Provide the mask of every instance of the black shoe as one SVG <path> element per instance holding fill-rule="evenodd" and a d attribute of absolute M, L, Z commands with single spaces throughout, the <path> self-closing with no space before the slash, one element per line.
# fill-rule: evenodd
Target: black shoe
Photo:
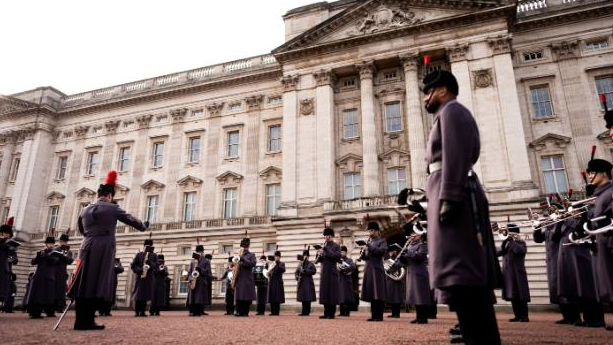
<path fill-rule="evenodd" d="M 602 328 L 606 326 L 604 322 L 588 322 L 590 323 L 586 323 L 585 327 L 594 328 Z"/>
<path fill-rule="evenodd" d="M 74 330 L 104 330 L 106 326 L 93 323 L 94 324 L 88 325 L 76 326 L 75 324 Z"/>
<path fill-rule="evenodd" d="M 613 331 L 613 325 L 611 326 L 605 326 L 605 329 L 608 331 Z"/>
<path fill-rule="evenodd" d="M 326 315 L 322 316 L 319 316 L 319 319 L 326 319 L 330 318 Z"/>
<path fill-rule="evenodd" d="M 366 321 L 373 322 L 380 322 L 384 320 L 381 318 L 371 318 Z"/>
<path fill-rule="evenodd" d="M 583 321 L 578 321 L 572 324 L 575 326 L 580 327 L 586 327 L 587 325 L 587 323 Z"/>
<path fill-rule="evenodd" d="M 41 315 L 30 315 L 29 318 L 32 319 L 42 319 L 45 318 Z"/>
<path fill-rule="evenodd" d="M 462 335 L 461 330 L 459 326 L 460 325 L 455 325 L 454 327 L 449 330 L 449 334 L 452 335 L 456 335 L 460 336 Z"/>
<path fill-rule="evenodd" d="M 521 318 L 517 321 L 522 322 L 529 322 L 529 318 L 527 317 L 523 318 Z"/>
<path fill-rule="evenodd" d="M 310 314 L 301 313 L 299 314 L 297 315 L 299 316 L 310 316 Z"/>
<path fill-rule="evenodd" d="M 450 339 L 450 343 L 454 344 L 461 343 L 465 343 L 465 341 L 463 337 L 461 336 L 455 336 L 457 337 L 453 337 Z"/>
<path fill-rule="evenodd" d="M 556 323 L 554 324 L 573 324 L 577 322 L 578 321 L 570 321 L 566 319 L 562 319 L 554 322 Z"/>
<path fill-rule="evenodd" d="M 514 318 L 507 320 L 510 322 L 519 322 L 520 320 L 520 318 L 514 317 Z"/>
<path fill-rule="evenodd" d="M 202 312 L 201 315 L 208 316 L 209 314 L 205 312 Z M 158 314 L 157 314 L 158 316 L 160 315 Z"/>
<path fill-rule="evenodd" d="M 265 315 L 265 313 L 263 312 L 257 312 L 256 315 Z"/>
<path fill-rule="evenodd" d="M 393 315 L 389 315 L 386 317 L 391 318 L 400 318 L 400 315 L 396 315 L 392 314 Z"/>
<path fill-rule="evenodd" d="M 46 314 L 47 317 L 55 317 L 55 313 L 49 313 L 51 314 Z"/>
<path fill-rule="evenodd" d="M 412 324 L 427 324 L 428 322 L 428 320 L 426 319 L 415 319 L 409 322 Z"/>

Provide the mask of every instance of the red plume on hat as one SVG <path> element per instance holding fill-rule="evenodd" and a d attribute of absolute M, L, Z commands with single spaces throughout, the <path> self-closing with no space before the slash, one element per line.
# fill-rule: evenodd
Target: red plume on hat
<path fill-rule="evenodd" d="M 13 218 L 12 216 L 8 218 L 6 222 L 6 225 L 11 226 L 13 226 L 14 222 L 14 216 Z"/>
<path fill-rule="evenodd" d="M 115 186 L 116 186 L 118 174 L 116 170 L 110 170 L 107 174 L 105 179 L 104 184 Z"/>

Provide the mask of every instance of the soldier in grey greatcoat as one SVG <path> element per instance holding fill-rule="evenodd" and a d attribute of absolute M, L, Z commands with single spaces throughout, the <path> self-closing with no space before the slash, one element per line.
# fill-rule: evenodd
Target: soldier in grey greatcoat
<path fill-rule="evenodd" d="M 371 303 L 371 318 L 367 321 L 383 321 L 384 304 L 387 298 L 387 294 L 385 277 L 385 273 L 383 265 L 383 258 L 387 251 L 387 243 L 385 239 L 380 236 L 380 231 L 379 224 L 375 222 L 368 222 L 369 239 L 365 246 L 365 250 L 361 259 L 366 261 L 364 272 L 361 295 L 361 300 Z"/>
<path fill-rule="evenodd" d="M 166 279 L 169 274 L 167 266 L 165 264 L 165 258 L 163 254 L 159 254 L 157 257 L 158 261 L 158 267 L 153 271 L 154 279 L 152 295 L 150 310 L 150 315 L 155 316 L 160 316 L 161 309 L 165 306 L 166 302 Z"/>
<path fill-rule="evenodd" d="M 208 282 L 212 274 L 210 261 L 204 255 L 204 246 L 199 244 L 196 247 L 195 253 L 192 255 L 192 259 L 188 273 L 188 294 L 186 304 L 189 310 L 189 315 L 197 317 L 207 314 L 204 311 L 205 306 L 211 304 L 209 296 L 209 286 Z"/>
<path fill-rule="evenodd" d="M 269 261 L 274 262 L 274 267 L 269 266 L 268 274 L 269 278 L 268 291 L 268 300 L 270 304 L 271 311 L 270 316 L 278 316 L 280 313 L 280 305 L 285 303 L 285 296 L 283 279 L 283 275 L 286 271 L 285 264 L 281 260 L 281 251 L 275 251 L 274 256 L 268 256 Z"/>
<path fill-rule="evenodd" d="M 238 277 L 236 277 L 235 296 L 236 306 L 237 312 L 236 316 L 248 317 L 250 307 L 253 301 L 256 300 L 256 296 L 254 276 L 252 271 L 256 264 L 256 258 L 254 253 L 249 252 L 250 240 L 249 238 L 243 238 L 240 244 L 242 252 L 237 263 L 239 266 Z"/>
<path fill-rule="evenodd" d="M 324 315 L 319 317 L 321 319 L 335 319 L 336 306 L 339 302 L 339 273 L 336 265 L 340 260 L 340 246 L 334 242 L 334 230 L 330 228 L 325 228 L 323 232 L 325 242 L 323 246 L 319 251 L 319 261 L 316 263 L 321 263 L 319 298 L 319 303 L 324 305 Z"/>
<path fill-rule="evenodd" d="M 406 291 L 404 283 L 404 277 L 400 280 L 395 280 L 386 274 L 385 278 L 386 280 L 387 298 L 386 303 L 390 306 L 391 312 L 390 318 L 400 318 L 400 314 L 401 306 L 406 297 Z M 398 272 L 404 265 L 400 260 L 399 255 L 402 247 L 396 243 L 389 245 L 388 250 L 389 260 L 394 263 L 391 267 L 391 272 Z"/>
<path fill-rule="evenodd" d="M 116 301 L 117 290 L 118 280 L 117 276 L 125 271 L 121 263 L 120 258 L 115 258 L 114 275 L 112 275 L 113 279 L 112 278 L 114 288 L 112 289 L 113 293 L 112 297 L 110 301 L 103 301 L 99 307 L 99 316 L 111 316 L 111 310 Z"/>
<path fill-rule="evenodd" d="M 426 185 L 428 230 L 428 241 L 431 285 L 442 291 L 443 303 L 449 304 L 457 313 L 464 339 L 469 343 L 494 345 L 501 344 L 493 306 L 493 289 L 499 285 L 501 275 L 489 221 L 488 200 L 472 167 L 477 162 L 480 152 L 480 140 L 477 125 L 469 110 L 456 100 L 459 90 L 458 82 L 450 72 L 441 70 L 428 74 L 423 81 L 424 102 L 427 111 L 434 115 L 427 145 L 428 176 Z"/>
<path fill-rule="evenodd" d="M 157 255 L 154 253 L 153 240 L 148 239 L 144 241 L 144 247 L 143 251 L 137 253 L 132 261 L 131 268 L 135 276 L 135 283 L 132 295 L 135 305 L 135 316 L 145 317 L 147 303 L 152 300 L 155 280 L 154 273 L 158 268 L 158 262 Z"/>
<path fill-rule="evenodd" d="M 503 269 L 504 283 L 502 293 L 502 298 L 507 301 L 511 301 L 513 310 L 515 317 L 509 320 L 511 322 L 529 322 L 528 311 L 528 304 L 530 297 L 527 274 L 525 266 L 525 258 L 527 251 L 527 245 L 521 238 L 512 237 L 521 232 L 516 224 L 510 223 L 507 226 L 509 236 L 503 240 L 500 251 L 497 254 L 503 258 Z"/>
<path fill-rule="evenodd" d="M 73 264 L 73 253 L 70 249 L 70 247 L 68 244 L 69 239 L 69 235 L 65 233 L 61 235 L 59 240 L 60 246 L 56 249 L 64 255 L 58 257 L 58 265 L 56 269 L 56 289 L 57 311 L 61 312 L 65 309 L 66 303 L 66 298 L 67 282 L 68 278 L 67 265 Z"/>
<path fill-rule="evenodd" d="M 424 324 L 428 323 L 428 316 L 431 310 L 431 306 L 433 300 L 429 282 L 428 259 L 428 247 L 426 239 L 426 234 L 419 234 L 413 233 L 408 237 L 409 244 L 404 255 L 407 262 L 407 281 L 408 287 L 407 300 L 407 304 L 415 306 L 416 312 L 416 318 L 410 322 L 412 323 Z"/>
<path fill-rule="evenodd" d="M 357 268 L 355 262 L 349 257 L 347 256 L 348 248 L 342 244 L 340 248 L 341 256 L 341 263 L 342 265 L 339 274 L 339 281 L 340 285 L 339 290 L 339 296 L 340 312 L 339 316 L 350 316 L 351 307 L 355 302 L 355 294 L 352 275 Z"/>
<path fill-rule="evenodd" d="M 27 304 L 30 318 L 35 319 L 42 318 L 41 314 L 43 310 L 48 317 L 54 317 L 55 313 L 57 297 L 56 292 L 56 271 L 59 261 L 60 254 L 55 250 L 55 238 L 49 235 L 45 240 L 45 249 L 38 251 L 35 257 L 31 262 L 36 268 L 29 287 Z"/>
<path fill-rule="evenodd" d="M 299 265 L 296 270 L 295 274 L 297 282 L 297 301 L 301 302 L 302 306 L 302 310 L 299 316 L 309 316 L 311 311 L 311 303 L 316 300 L 316 295 L 313 277 L 317 272 L 315 264 L 309 260 L 309 249 L 303 251 L 303 254 L 298 256 Z"/>
<path fill-rule="evenodd" d="M 11 217 L 7 222 L 7 224 L 0 225 L 0 304 L 5 303 L 11 298 L 11 285 L 12 265 L 17 263 L 17 258 L 16 253 L 18 244 L 17 244 L 12 240 L 13 234 L 12 224 L 13 218 Z"/>

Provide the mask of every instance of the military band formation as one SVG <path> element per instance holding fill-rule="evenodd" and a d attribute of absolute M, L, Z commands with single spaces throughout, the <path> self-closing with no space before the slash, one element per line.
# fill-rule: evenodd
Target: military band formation
<path fill-rule="evenodd" d="M 434 119 L 427 146 L 427 183 L 424 197 L 416 198 L 417 190 L 402 190 L 395 212 L 409 208 L 400 236 L 383 237 L 379 222 L 367 220 L 368 240 L 355 242 L 362 249 L 355 261 L 349 256 L 347 246 L 335 241 L 335 230 L 325 226 L 322 245 L 307 245 L 298 257 L 296 298 L 302 305 L 300 316 L 308 317 L 317 298 L 313 276 L 320 274 L 318 301 L 324 309 L 321 319 L 349 317 L 361 301 L 370 302 L 371 322 L 383 322 L 386 304 L 391 311 L 389 318 L 399 318 L 403 305 L 416 308 L 413 323 L 424 324 L 436 316 L 436 304 L 446 304 L 457 314 L 458 324 L 450 330 L 452 343 L 500 345 L 500 337 L 494 309 L 494 289 L 502 288 L 502 299 L 511 302 L 514 314 L 510 322 L 529 322 L 528 305 L 530 298 L 525 262 L 527 246 L 520 227 L 532 227 L 534 241 L 545 245 L 550 302 L 559 305 L 562 317 L 557 323 L 585 327 L 605 327 L 603 305 L 613 303 L 613 246 L 611 162 L 594 158 L 594 151 L 583 176 L 588 199 L 571 202 L 572 192 L 565 196 L 548 196 L 540 215 L 529 210 L 530 221 L 504 224 L 490 223 L 487 197 L 472 167 L 479 159 L 480 141 L 477 125 L 470 111 L 455 99 L 460 90 L 456 79 L 450 72 L 440 70 L 427 75 L 423 81 L 424 105 Z M 57 245 L 53 232 L 45 241 L 45 246 L 30 262 L 37 269 L 30 277 L 23 305 L 31 318 L 52 317 L 58 312 L 69 310 L 65 302 L 75 303 L 76 317 L 74 330 L 105 329 L 95 322 L 95 315 L 109 316 L 116 297 L 117 276 L 125 270 L 115 255 L 115 228 L 118 220 L 141 231 L 148 231 L 148 225 L 125 212 L 113 201 L 117 174 L 112 170 L 98 190 L 98 200 L 83 210 L 78 221 L 79 232 L 83 235 L 75 270 L 69 282 L 66 267 L 75 260 L 68 244 L 68 234 L 62 234 Z M 218 279 L 211 269 L 212 253 L 206 254 L 203 245 L 197 244 L 188 269 L 181 273 L 188 286 L 186 305 L 191 317 L 207 316 L 206 310 L 212 303 L 212 282 L 221 279 L 225 285 L 226 316 L 248 317 L 254 300 L 257 315 L 264 315 L 268 303 L 271 317 L 280 315 L 280 305 L 285 303 L 284 276 L 286 269 L 281 250 L 258 258 L 250 249 L 251 239 L 247 235 L 240 241 L 240 252 L 229 255 L 225 272 Z M 169 277 L 163 254 L 156 254 L 151 235 L 130 265 L 135 282 L 132 296 L 136 317 L 152 316 L 158 316 L 168 305 Z M 12 312 L 16 287 L 12 266 L 16 264 L 19 243 L 13 240 L 12 219 L 0 228 L 0 301 L 5 312 Z M 613 137 L 613 109 L 605 112 L 606 127 Z M 358 279 L 357 263 L 365 264 L 361 288 Z M 501 248 L 495 248 L 495 236 L 503 237 Z"/>

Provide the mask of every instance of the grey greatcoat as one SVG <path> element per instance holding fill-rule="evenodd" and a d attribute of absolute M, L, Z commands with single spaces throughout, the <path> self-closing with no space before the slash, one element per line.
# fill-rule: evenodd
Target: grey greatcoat
<path fill-rule="evenodd" d="M 381 237 L 373 239 L 366 244 L 367 249 L 363 259 L 366 261 L 364 272 L 361 295 L 360 299 L 367 302 L 378 301 L 387 301 L 387 296 L 385 274 L 382 257 L 387 253 L 387 243 L 385 239 Z"/>
<path fill-rule="evenodd" d="M 116 204 L 112 203 L 105 198 L 99 198 L 96 202 L 85 207 L 78 219 L 79 230 L 84 238 L 79 251 L 80 267 L 77 278 L 69 295 L 73 298 L 99 298 L 111 303 L 115 295 L 115 275 L 114 271 L 116 247 L 115 231 L 118 220 L 141 231 L 147 230 L 143 223 L 126 212 Z"/>
<path fill-rule="evenodd" d="M 270 276 L 268 287 L 268 299 L 269 303 L 285 303 L 285 298 L 283 278 L 283 274 L 286 270 L 284 262 L 277 261 L 275 266 L 271 271 L 269 268 L 269 278 Z"/>
<path fill-rule="evenodd" d="M 322 250 L 321 260 L 320 258 L 321 265 L 319 299 L 319 304 L 328 304 L 335 305 L 339 303 L 339 273 L 337 268 L 337 264 L 340 259 L 340 245 L 332 241 L 325 244 Z"/>
<path fill-rule="evenodd" d="M 398 281 L 390 278 L 389 276 L 385 275 L 386 283 L 387 294 L 387 298 L 386 302 L 390 304 L 402 304 L 406 297 L 406 289 L 404 283 L 406 276 L 402 279 Z M 401 269 L 403 265 L 400 261 L 393 258 L 389 259 L 395 261 L 391 268 L 392 271 L 396 271 Z"/>
<path fill-rule="evenodd" d="M 135 275 L 135 283 L 133 291 L 133 297 L 135 301 L 148 301 L 152 300 L 155 280 L 154 273 L 158 268 L 158 264 L 157 255 L 152 252 L 148 254 L 146 264 L 148 264 L 149 268 L 144 278 L 140 276 L 144 271 L 146 252 L 138 252 L 135 256 L 131 265 L 131 268 Z"/>
<path fill-rule="evenodd" d="M 530 302 L 530 295 L 526 270 L 525 265 L 525 258 L 527 251 L 526 243 L 522 240 L 517 240 L 507 239 L 503 244 L 504 247 L 498 252 L 498 255 L 503 257 L 503 277 L 504 277 L 502 293 L 502 298 L 507 301 L 521 301 Z"/>
<path fill-rule="evenodd" d="M 73 251 L 68 250 L 64 256 L 58 258 L 58 264 L 56 268 L 56 298 L 60 306 L 64 306 L 65 304 L 68 277 L 67 266 L 73 263 Z M 56 250 L 61 251 L 61 247 L 57 247 Z"/>
<path fill-rule="evenodd" d="M 166 303 L 166 279 L 169 274 L 167 266 L 158 266 L 154 272 L 154 283 L 152 295 L 151 306 L 160 308 L 165 307 Z"/>
<path fill-rule="evenodd" d="M 111 305 L 115 304 L 116 298 L 116 293 L 118 282 L 117 276 L 125 271 L 124 270 L 124 269 L 121 263 L 122 262 L 116 262 L 114 268 L 114 274 L 111 275 L 114 288 L 112 291 L 113 295 L 112 293 Z"/>
<path fill-rule="evenodd" d="M 256 264 L 256 258 L 254 254 L 245 249 L 244 253 L 240 258 L 238 275 L 235 290 L 235 301 L 252 301 L 256 300 L 256 294 L 253 270 Z"/>
<path fill-rule="evenodd" d="M 581 220 L 576 217 L 564 220 L 561 230 L 561 238 L 558 256 L 558 290 L 559 296 L 569 299 L 571 302 L 579 298 L 583 298 L 593 300 L 597 300 L 597 295 L 592 268 L 592 259 L 590 251 L 588 247 L 583 245 L 563 245 L 570 242 L 569 235 L 572 230 L 582 226 Z"/>
<path fill-rule="evenodd" d="M 189 288 L 186 305 L 211 305 L 211 302 L 208 283 L 212 275 L 210 260 L 203 257 L 197 261 L 193 260 L 190 265 L 190 268 L 188 274 L 188 285 L 191 287 L 193 279 L 192 274 L 194 271 L 198 271 L 200 275 L 198 277 L 194 289 Z"/>
<path fill-rule="evenodd" d="M 558 253 L 560 245 L 560 234 L 562 223 L 558 223 L 545 228 L 534 230 L 533 237 L 535 243 L 545 243 L 546 255 L 546 261 L 548 281 L 549 295 L 550 302 L 554 304 L 560 303 L 559 299 L 557 283 L 557 275 L 558 269 L 557 267 Z"/>
<path fill-rule="evenodd" d="M 432 305 L 432 298 L 429 280 L 428 261 L 428 244 L 420 238 L 409 245 L 405 254 L 408 263 L 407 282 L 408 286 L 407 303 L 411 305 Z"/>
<path fill-rule="evenodd" d="M 429 135 L 427 147 L 427 162 L 429 166 L 434 163 L 440 164 L 442 168 L 431 172 L 427 179 L 426 192 L 428 203 L 427 213 L 428 221 L 428 240 L 430 271 L 430 283 L 434 288 L 441 289 L 456 286 L 495 287 L 501 280 L 500 267 L 497 260 L 492 233 L 490 229 L 488 201 L 477 177 L 474 173 L 468 175 L 480 154 L 480 139 L 477 125 L 469 110 L 455 100 L 451 100 L 440 107 L 433 119 L 433 125 Z M 448 224 L 442 224 L 439 219 L 440 208 L 442 200 L 461 203 L 462 207 L 459 218 Z"/>
<path fill-rule="evenodd" d="M 29 285 L 28 298 L 25 303 L 30 306 L 39 305 L 54 305 L 56 302 L 56 271 L 59 259 L 57 255 L 51 255 L 54 249 L 52 248 L 47 248 L 36 253 L 36 257 L 31 260 L 31 264 L 37 266 Z"/>
<path fill-rule="evenodd" d="M 16 251 L 13 247 L 6 244 L 4 240 L 0 240 L 0 301 L 6 300 L 10 296 L 11 276 L 11 271 L 12 273 L 11 264 L 9 261 L 10 257 L 16 258 Z"/>
<path fill-rule="evenodd" d="M 593 257 L 595 270 L 594 274 L 596 282 L 597 289 L 601 302 L 613 303 L 613 238 L 612 233 L 596 235 L 596 251 L 594 259 Z M 601 216 L 611 212 L 611 204 L 613 188 L 611 182 L 607 182 L 601 186 L 597 187 L 594 194 L 597 198 L 594 206 L 590 213 L 590 218 Z M 592 228 L 601 227 L 607 225 L 605 220 L 604 224 L 592 224 Z"/>
<path fill-rule="evenodd" d="M 296 275 L 300 277 L 297 283 L 297 301 L 302 302 L 311 302 L 316 300 L 316 294 L 314 285 L 313 276 L 317 271 L 315 264 L 308 260 L 304 260 L 297 268 Z"/>
<path fill-rule="evenodd" d="M 344 304 L 351 304 L 355 303 L 355 291 L 354 291 L 352 275 L 357 268 L 355 263 L 350 257 L 346 257 L 341 259 L 342 261 L 346 262 L 349 266 L 341 271 L 339 275 L 339 281 L 340 285 L 339 294 L 339 303 Z"/>

